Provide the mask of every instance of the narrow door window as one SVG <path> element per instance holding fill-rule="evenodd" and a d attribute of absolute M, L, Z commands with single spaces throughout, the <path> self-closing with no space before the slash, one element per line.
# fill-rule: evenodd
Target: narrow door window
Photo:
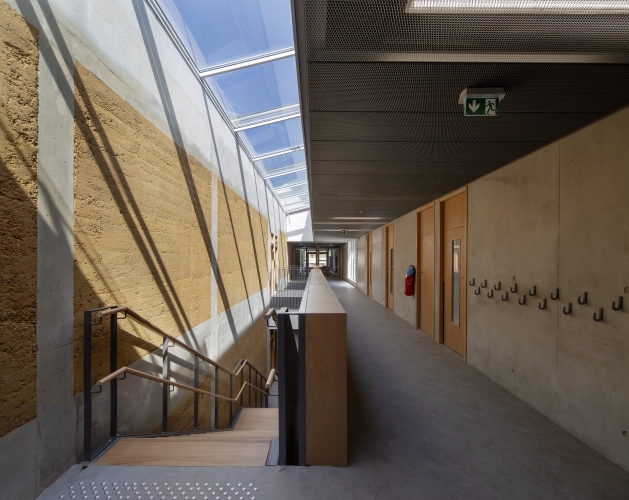
<path fill-rule="evenodd" d="M 452 322 L 457 325 L 459 324 L 460 310 L 460 261 L 461 239 L 456 239 L 452 241 L 452 250 L 452 303 Z"/>

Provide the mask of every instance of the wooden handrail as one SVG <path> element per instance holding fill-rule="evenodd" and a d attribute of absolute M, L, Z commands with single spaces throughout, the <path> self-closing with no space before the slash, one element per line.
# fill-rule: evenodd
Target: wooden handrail
<path fill-rule="evenodd" d="M 179 388 L 206 395 L 211 397 L 215 397 L 220 400 L 226 400 L 232 402 L 237 402 L 246 386 L 249 386 L 266 396 L 268 394 L 245 380 L 238 394 L 233 398 L 228 397 L 199 389 L 183 384 L 158 377 L 127 367 L 123 367 L 101 379 L 96 382 L 97 386 L 101 387 L 122 375 L 127 374 L 133 375 L 138 377 Z"/>
<path fill-rule="evenodd" d="M 119 313 L 124 313 L 130 316 L 145 326 L 162 336 L 167 338 L 175 344 L 193 354 L 209 364 L 218 368 L 224 372 L 233 376 L 237 376 L 246 364 L 266 381 L 266 377 L 245 358 L 237 373 L 232 371 L 218 363 L 171 335 L 167 333 L 136 312 L 131 309 L 127 306 L 121 306 L 103 310 L 96 313 L 99 318 Z"/>
<path fill-rule="evenodd" d="M 265 385 L 265 389 L 268 390 L 270 389 L 274 382 L 275 377 L 276 373 L 276 369 L 271 369 Z"/>

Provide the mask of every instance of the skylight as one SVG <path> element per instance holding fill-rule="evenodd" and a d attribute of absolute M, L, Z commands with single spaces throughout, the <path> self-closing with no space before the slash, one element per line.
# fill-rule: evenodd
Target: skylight
<path fill-rule="evenodd" d="M 286 211 L 302 210 L 309 205 L 307 174 L 297 76 L 290 0 L 157 0 L 197 67 L 200 76 L 205 80 L 230 120 L 233 131 L 237 133 L 252 159 Z"/>

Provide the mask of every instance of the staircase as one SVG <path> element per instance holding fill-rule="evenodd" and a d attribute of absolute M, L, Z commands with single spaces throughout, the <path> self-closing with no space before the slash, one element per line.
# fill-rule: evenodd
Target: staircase
<path fill-rule="evenodd" d="M 132 438 L 121 438 L 94 463 L 98 465 L 178 466 L 262 467 L 266 465 L 269 459 L 272 441 L 278 438 L 279 431 L 278 412 L 276 408 L 241 408 L 234 429 L 188 435 Z"/>

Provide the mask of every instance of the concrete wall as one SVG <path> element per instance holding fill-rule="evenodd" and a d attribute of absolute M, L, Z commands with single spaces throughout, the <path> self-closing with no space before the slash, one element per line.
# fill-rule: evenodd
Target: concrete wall
<path fill-rule="evenodd" d="M 416 231 L 417 219 L 416 212 L 412 212 L 394 220 L 394 276 L 393 280 L 394 290 L 394 312 L 399 316 L 415 327 L 416 319 L 416 303 L 414 295 L 410 296 L 405 296 L 405 278 L 407 270 L 410 265 L 416 266 L 417 246 L 417 240 Z"/>
<path fill-rule="evenodd" d="M 24 346 L 23 373 L 3 370 L 0 398 L 0 405 L 20 403 L 17 413 L 2 405 L 3 435 L 0 439 L 0 498 L 31 499 L 81 458 L 83 403 L 80 369 L 80 310 L 115 301 L 142 310 L 147 317 L 215 359 L 247 355 L 262 356 L 259 327 L 252 330 L 268 302 L 269 232 L 286 242 L 286 216 L 240 146 L 221 112 L 147 0 L 52 0 L 44 2 L 1 0 L 2 43 L 2 103 L 0 107 L 0 123 L 5 127 L 0 144 L 3 165 L 2 182 L 13 184 L 23 211 L 14 203 L 25 246 L 21 263 L 2 261 L 3 269 L 20 267 L 24 318 L 19 319 L 20 345 Z M 120 385 L 120 431 L 151 430 L 159 423 L 160 388 L 143 379 L 128 379 Z M 158 341 L 127 320 L 121 322 L 121 362 L 150 373 L 161 374 L 161 352 Z M 107 389 L 94 398 L 94 440 L 96 445 L 107 435 Z M 193 359 L 181 349 L 172 348 L 173 379 L 191 383 Z M 106 338 L 96 333 L 94 377 L 106 368 Z M 187 396 L 182 390 L 170 394 L 171 415 L 185 415 Z M 19 392 L 22 402 L 11 393 L 24 380 Z M 35 266 L 36 270 L 36 314 L 33 299 Z M 0 330 L 4 344 L 8 332 Z M 18 142 L 9 132 L 18 132 Z"/>
<path fill-rule="evenodd" d="M 469 186 L 468 275 L 492 283 L 502 281 L 503 287 L 518 282 L 519 293 L 537 286 L 537 297 L 528 296 L 527 306 L 519 306 L 512 294 L 507 302 L 474 295 L 468 286 L 468 362 L 482 371 L 590 445 L 623 467 L 629 470 L 629 442 L 626 437 L 629 411 L 629 316 L 624 311 L 614 312 L 610 306 L 620 295 L 629 298 L 629 226 L 625 222 L 629 216 L 629 142 L 629 109 L 625 109 L 485 177 Z M 604 308 L 604 322 L 593 322 L 593 314 Z M 588 291 L 588 304 L 578 306 L 577 297 Z M 573 303 L 573 314 L 564 316 L 561 309 Z M 559 288 L 560 300 L 552 301 L 549 294 Z M 548 309 L 538 310 L 538 303 L 546 298 Z"/>
<path fill-rule="evenodd" d="M 372 231 L 371 271 L 372 273 L 372 298 L 381 304 L 385 306 L 386 276 L 386 247 L 384 226 Z"/>
<path fill-rule="evenodd" d="M 366 242 L 367 238 L 364 234 L 356 240 L 356 254 L 355 258 L 356 266 L 355 272 L 356 280 L 356 286 L 365 293 L 367 293 L 367 274 L 366 263 L 367 253 Z"/>
<path fill-rule="evenodd" d="M 629 224 L 629 168 L 629 107 L 543 148 L 469 185 L 468 198 L 467 283 L 475 278 L 476 287 L 467 286 L 467 361 L 560 425 L 629 471 L 629 443 L 626 417 L 629 413 L 629 317 L 626 311 L 612 311 L 611 304 L 621 296 L 629 301 Z M 398 266 L 395 270 L 394 297 L 395 313 L 413 325 L 415 320 L 415 301 L 405 296 L 402 281 L 406 266 L 416 259 L 416 216 L 415 211 L 395 220 L 395 258 Z M 384 305 L 385 264 L 383 247 L 385 230 L 383 226 L 374 232 L 373 279 L 375 299 Z M 440 236 L 435 232 L 435 341 L 440 343 Z M 486 278 L 489 288 L 500 283 L 501 289 L 491 300 L 484 292 L 477 296 L 472 291 Z M 439 204 L 435 201 L 435 228 L 441 227 Z M 588 291 L 588 304 L 578 306 L 577 297 Z M 592 315 L 604 308 L 604 321 L 595 323 Z M 564 316 L 562 309 L 572 302 L 573 314 Z M 558 288 L 560 300 L 551 300 L 550 296 Z M 528 298 L 525 306 L 518 303 L 525 294 Z M 546 309 L 540 310 L 539 303 L 546 299 Z M 508 290 L 508 301 L 499 299 Z M 535 286 L 536 296 L 527 294 Z M 509 292 L 517 283 L 517 293 Z"/>

